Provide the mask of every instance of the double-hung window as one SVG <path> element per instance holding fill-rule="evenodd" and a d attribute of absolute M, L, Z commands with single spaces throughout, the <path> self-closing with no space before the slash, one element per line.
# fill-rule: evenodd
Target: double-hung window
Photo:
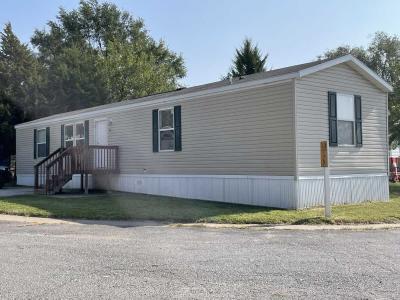
<path fill-rule="evenodd" d="M 158 110 L 159 116 L 158 115 L 159 136 L 159 150 L 162 151 L 173 151 L 175 147 L 175 139 L 174 116 L 174 111 L 173 107 L 168 109 Z"/>
<path fill-rule="evenodd" d="M 339 145 L 355 145 L 355 110 L 354 95 L 343 94 L 337 93 L 337 136 Z"/>
<path fill-rule="evenodd" d="M 85 125 L 82 121 L 78 123 L 72 124 L 68 124 L 64 125 L 64 141 L 65 147 L 77 146 L 84 145 L 85 143 Z"/>
<path fill-rule="evenodd" d="M 46 133 L 46 129 L 44 128 L 42 129 L 38 129 L 37 132 L 37 140 L 36 144 L 37 150 L 37 157 L 39 158 L 46 157 L 47 153 L 47 148 Z"/>
<path fill-rule="evenodd" d="M 357 147 L 362 147 L 363 143 L 362 124 L 362 100 L 360 95 L 343 94 L 330 91 L 328 93 L 328 107 L 329 129 L 329 140 L 330 146 L 339 146 L 354 145 Z"/>

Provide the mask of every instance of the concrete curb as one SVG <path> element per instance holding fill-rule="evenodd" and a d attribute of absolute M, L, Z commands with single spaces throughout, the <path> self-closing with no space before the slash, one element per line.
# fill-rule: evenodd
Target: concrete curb
<path fill-rule="evenodd" d="M 202 223 L 195 223 L 191 224 L 174 224 L 169 226 L 176 227 L 182 227 L 203 228 L 226 229 L 240 229 L 263 230 L 301 230 L 305 231 L 328 230 L 372 230 L 393 229 L 400 228 L 400 224 L 358 224 L 336 225 L 275 225 L 253 224 L 224 224 Z"/>
<path fill-rule="evenodd" d="M 124 227 L 153 226 L 160 226 L 174 228 L 196 228 L 219 229 L 237 229 L 260 230 L 301 230 L 305 231 L 328 230 L 374 230 L 393 229 L 400 228 L 400 223 L 392 224 L 359 224 L 337 225 L 278 225 L 256 224 L 225 224 L 203 223 L 188 223 L 182 224 L 178 223 L 172 224 L 163 222 L 151 221 L 132 221 L 92 220 L 79 220 L 57 219 L 51 218 L 31 217 L 12 215 L 8 215 L 0 214 L 0 222 L 14 222 L 23 223 L 27 225 L 58 224 L 83 225 L 98 225 Z"/>

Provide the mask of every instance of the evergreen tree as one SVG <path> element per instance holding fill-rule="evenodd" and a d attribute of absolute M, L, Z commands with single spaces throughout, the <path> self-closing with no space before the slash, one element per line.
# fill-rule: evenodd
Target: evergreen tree
<path fill-rule="evenodd" d="M 243 42 L 242 48 L 236 50 L 235 58 L 233 60 L 233 65 L 227 76 L 237 77 L 256 73 L 265 71 L 266 69 L 265 65 L 269 54 L 263 55 L 262 54 L 257 45 L 253 45 L 250 39 L 246 38 Z"/>
<path fill-rule="evenodd" d="M 5 96 L 15 105 L 24 111 L 26 118 L 38 116 L 38 109 L 39 103 L 43 103 L 44 99 L 41 93 L 41 68 L 36 58 L 26 44 L 21 43 L 12 30 L 11 24 L 7 23 L 4 28 L 3 32 L 0 32 L 0 89 Z"/>

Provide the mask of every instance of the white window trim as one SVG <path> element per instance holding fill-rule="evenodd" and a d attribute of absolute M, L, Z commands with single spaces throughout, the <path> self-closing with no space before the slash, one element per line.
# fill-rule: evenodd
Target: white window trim
<path fill-rule="evenodd" d="M 73 146 L 76 146 L 76 141 L 79 140 L 85 140 L 86 133 L 85 122 L 81 121 L 78 122 L 65 124 L 64 125 L 64 147 L 66 147 L 66 143 L 71 141 L 73 142 Z M 76 125 L 79 125 L 77 124 L 82 124 L 84 128 L 84 134 L 83 138 L 77 138 L 76 135 Z M 72 134 L 72 138 L 67 140 L 65 137 L 66 126 L 67 128 L 68 126 L 72 126 L 73 131 Z"/>
<path fill-rule="evenodd" d="M 46 153 L 44 156 L 39 156 L 39 148 L 38 146 L 43 144 L 47 145 L 47 136 L 46 127 L 38 129 L 37 128 L 36 134 L 37 138 L 36 143 L 36 148 L 37 158 L 44 158 L 46 157 Z M 44 130 L 45 132 L 45 142 L 43 143 L 39 143 L 38 141 L 39 131 L 41 131 Z"/>
<path fill-rule="evenodd" d="M 353 144 L 340 144 L 338 140 L 338 147 L 349 148 L 355 148 L 356 146 L 356 138 L 355 133 L 356 135 L 355 128 L 355 109 L 354 112 L 354 120 L 351 121 L 352 123 L 353 121 Z M 340 95 L 351 96 L 352 96 L 353 106 L 355 105 L 355 94 L 343 93 L 338 93 L 340 92 L 336 93 L 337 97 Z M 337 116 L 337 122 L 340 121 L 349 121 L 351 120 L 345 120 L 339 119 L 339 116 Z M 336 100 L 337 102 L 335 103 L 338 103 L 338 101 Z"/>
<path fill-rule="evenodd" d="M 175 128 L 174 126 L 175 122 L 174 107 L 169 107 L 167 108 L 159 109 L 158 112 L 158 148 L 159 152 L 173 152 L 175 151 L 175 147 L 172 149 L 167 149 L 161 150 L 161 132 L 164 131 L 168 131 L 173 130 L 174 136 L 175 139 Z M 164 111 L 168 111 L 168 110 L 172 111 L 172 117 L 173 115 L 172 122 L 172 127 L 168 128 L 161 128 L 161 112 Z"/>

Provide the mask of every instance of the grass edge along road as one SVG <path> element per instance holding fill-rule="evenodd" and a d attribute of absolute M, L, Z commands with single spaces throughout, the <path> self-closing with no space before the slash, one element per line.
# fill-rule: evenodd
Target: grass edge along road
<path fill-rule="evenodd" d="M 124 193 L 117 192 L 113 193 L 93 194 L 88 196 L 82 195 L 70 195 L 66 194 L 54 196 L 34 195 L 28 195 L 9 197 L 0 197 L 0 214 L 6 214 L 28 216 L 73 219 L 114 220 L 148 220 L 183 223 L 205 222 L 214 223 L 245 224 L 362 224 L 385 223 L 400 223 L 400 184 L 390 184 L 390 200 L 386 202 L 368 202 L 357 204 L 332 206 L 332 218 L 328 219 L 324 218 L 324 211 L 322 207 L 302 210 L 284 210 L 280 209 L 223 203 L 217 202 L 138 194 Z"/>

